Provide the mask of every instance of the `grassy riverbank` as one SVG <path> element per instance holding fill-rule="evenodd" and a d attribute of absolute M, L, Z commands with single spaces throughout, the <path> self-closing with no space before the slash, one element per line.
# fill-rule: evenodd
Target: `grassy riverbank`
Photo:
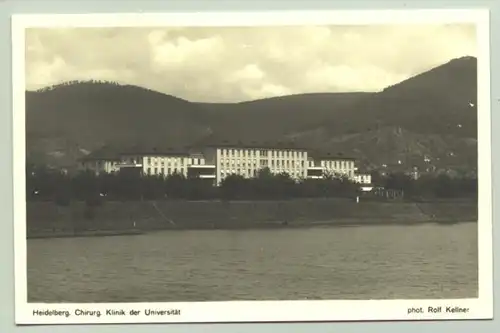
<path fill-rule="evenodd" d="M 83 202 L 74 202 L 67 206 L 58 206 L 50 202 L 27 202 L 27 227 L 28 237 L 59 237 L 126 234 L 134 234 L 148 231 L 170 229 L 233 229 L 301 227 L 324 225 L 398 224 L 409 224 L 430 222 L 441 223 L 453 223 L 463 221 L 477 221 L 477 202 L 470 200 L 462 200 L 427 202 L 356 202 L 346 199 L 300 199 L 284 201 L 169 201 L 105 202 L 101 206 L 89 207 Z"/>

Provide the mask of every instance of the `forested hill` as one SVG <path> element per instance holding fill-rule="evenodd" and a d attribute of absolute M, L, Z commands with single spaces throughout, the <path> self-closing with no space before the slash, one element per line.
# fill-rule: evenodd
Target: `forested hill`
<path fill-rule="evenodd" d="M 71 82 L 40 91 L 26 93 L 26 122 L 28 155 L 36 161 L 45 160 L 52 164 L 72 164 L 76 159 L 104 145 L 118 146 L 139 145 L 160 147 L 185 145 L 206 135 L 207 128 L 204 110 L 197 105 L 178 98 L 135 86 L 123 86 L 107 82 Z"/>
<path fill-rule="evenodd" d="M 187 146 L 216 138 L 227 141 L 266 140 L 273 141 L 292 140 L 312 148 L 352 155 L 362 161 L 366 166 L 379 168 L 386 165 L 407 169 L 416 164 L 422 168 L 463 168 L 470 170 L 476 169 L 477 143 L 477 65 L 474 57 L 456 59 L 376 93 L 326 93 L 285 96 L 241 103 L 223 104 L 194 103 L 168 95 L 138 87 L 105 82 L 71 82 L 39 91 L 26 93 L 26 120 L 28 157 L 31 161 L 48 163 L 52 165 L 73 165 L 76 159 L 103 145 L 127 146 L 140 144 L 146 146 Z"/>

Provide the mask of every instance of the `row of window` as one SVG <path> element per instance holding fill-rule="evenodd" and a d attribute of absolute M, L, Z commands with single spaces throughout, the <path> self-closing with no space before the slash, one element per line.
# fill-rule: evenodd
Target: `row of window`
<path fill-rule="evenodd" d="M 167 164 L 169 162 L 177 162 L 181 164 L 185 164 L 204 165 L 206 161 L 202 158 L 193 158 L 173 157 L 147 157 L 146 159 L 146 163 L 151 164 L 160 163 L 158 162 L 164 163 L 166 160 Z"/>
<path fill-rule="evenodd" d="M 112 165 L 123 164 L 140 164 L 139 159 L 135 158 L 131 158 L 129 159 L 123 159 L 119 162 L 115 162 L 117 161 L 111 163 Z"/>
<path fill-rule="evenodd" d="M 355 177 L 358 181 L 363 182 L 367 182 L 367 183 L 371 182 L 371 176 L 369 175 L 356 175 Z"/>
<path fill-rule="evenodd" d="M 171 159 L 173 160 L 168 159 L 166 164 L 169 165 L 176 165 L 178 164 L 182 166 L 184 165 L 184 160 L 182 159 Z M 147 163 L 148 165 L 152 165 L 154 166 L 159 165 L 164 166 L 165 164 L 165 160 L 161 159 L 160 161 L 154 160 L 155 159 L 152 160 L 148 158 Z"/>
<path fill-rule="evenodd" d="M 205 159 L 201 158 L 189 158 L 169 157 L 165 158 L 159 157 L 147 157 L 145 161 L 148 165 L 157 166 L 179 166 L 183 167 L 185 165 L 205 165 Z M 337 169 L 354 168 L 354 162 L 350 161 L 322 161 L 320 166 L 332 169 Z M 245 163 L 249 163 L 249 165 L 256 165 L 258 161 L 252 158 L 257 156 L 251 156 L 249 161 L 234 159 L 230 156 L 221 157 L 221 164 L 227 163 L 245 166 Z M 294 158 L 300 158 L 307 153 L 287 151 L 271 151 L 273 158 L 275 154 L 279 154 L 278 158 L 285 158 L 289 157 Z M 273 165 L 286 165 L 281 163 L 293 163 L 288 165 L 294 165 L 295 161 L 281 160 L 271 160 L 269 165 L 269 161 L 261 155 L 259 163 L 264 166 Z M 134 158 L 124 160 L 120 163 L 128 163 L 135 164 L 140 163 L 140 159 Z M 105 161 L 97 161 L 97 167 L 104 166 Z M 309 166 L 314 168 L 315 162 L 313 161 L 309 161 Z M 119 164 L 118 162 L 110 162 L 112 166 Z M 300 161 L 302 167 L 304 167 L 304 161 Z M 245 151 L 248 152 L 252 153 L 252 151 Z M 228 151 L 232 151 L 229 148 Z M 225 149 L 222 150 L 224 153 Z M 236 153 L 235 157 L 238 156 Z M 234 151 L 239 151 L 235 149 Z"/>
<path fill-rule="evenodd" d="M 238 169 L 240 168 L 233 170 L 222 170 L 221 173 L 220 172 L 222 178 L 223 178 L 232 174 L 240 174 L 245 173 L 245 169 Z M 255 169 L 249 169 L 247 170 L 246 171 L 246 175 L 252 177 L 257 175 L 257 170 Z"/>
<path fill-rule="evenodd" d="M 346 174 L 353 175 L 354 177 L 354 172 L 353 170 L 345 169 L 340 169 L 332 170 L 327 169 L 323 171 L 330 174 Z"/>
<path fill-rule="evenodd" d="M 305 163 L 302 161 L 299 162 L 286 160 L 285 161 L 279 160 L 271 160 L 269 164 L 268 160 L 261 160 L 259 164 L 262 166 L 280 167 L 293 168 L 300 168 L 298 167 L 304 168 Z M 247 161 L 232 160 L 228 161 L 221 161 L 221 167 L 224 168 L 224 167 L 228 168 L 232 166 L 240 166 L 244 168 L 247 167 L 257 167 L 257 161 Z"/>
<path fill-rule="evenodd" d="M 304 166 L 304 161 L 300 161 L 300 163 L 293 161 L 286 160 L 286 161 L 275 160 L 271 160 L 270 166 L 273 167 L 279 167 L 294 168 L 299 167 L 303 168 Z"/>
<path fill-rule="evenodd" d="M 257 161 L 255 160 L 249 161 L 231 160 L 222 160 L 220 164 L 223 168 L 226 164 L 227 166 L 232 165 L 236 165 L 240 166 L 240 165 L 244 167 L 248 165 L 248 166 L 252 166 L 253 164 L 254 168 L 257 164 Z"/>
<path fill-rule="evenodd" d="M 343 169 L 336 169 L 334 170 L 330 169 L 326 169 L 325 172 L 333 174 L 354 174 L 354 172 L 353 170 Z"/>
<path fill-rule="evenodd" d="M 192 164 L 195 165 L 203 165 L 205 164 L 205 160 L 201 158 L 193 158 L 192 160 Z"/>
<path fill-rule="evenodd" d="M 258 163 L 256 162 L 265 163 L 269 163 L 269 161 L 276 161 L 276 163 L 285 163 L 286 161 L 295 162 L 299 163 L 300 161 L 303 165 L 305 162 L 305 160 L 289 159 L 281 159 L 283 158 L 274 159 L 262 158 L 258 159 L 250 158 L 246 159 L 242 158 L 234 158 L 228 157 L 224 158 L 224 157 L 220 159 L 221 164 L 222 163 Z"/>
<path fill-rule="evenodd" d="M 287 151 L 279 150 L 267 150 L 263 149 L 259 150 L 255 149 L 221 149 L 221 156 L 243 157 L 248 156 L 252 157 L 256 157 L 258 152 L 260 157 L 267 156 L 275 157 L 294 158 L 306 158 L 307 154 L 306 152 L 299 151 L 295 151 L 285 150 Z"/>
<path fill-rule="evenodd" d="M 260 160 L 259 167 L 282 168 L 286 168 L 290 169 L 299 168 L 304 168 L 304 161 L 291 161 L 287 160 L 283 161 L 279 160 Z M 247 168 L 258 168 L 257 160 L 250 161 L 230 160 L 221 163 L 221 169 L 227 169 L 236 167 Z M 343 173 L 348 173 L 353 168 L 353 164 L 351 161 L 348 169 L 347 169 L 349 162 L 341 161 L 328 161 L 324 167 L 327 169 L 339 171 Z M 162 161 L 160 164 L 162 170 L 166 168 L 169 170 L 182 169 L 185 167 L 182 161 L 179 163 L 172 162 L 174 163 L 167 162 L 166 164 Z M 106 163 L 98 161 L 96 164 L 98 168 L 104 167 Z M 197 159 L 195 163 L 201 163 L 198 165 L 204 165 L 204 159 Z M 113 162 L 111 164 L 112 167 L 119 163 Z M 154 165 L 156 171 L 158 168 L 156 163 Z M 313 163 L 309 163 L 309 166 L 314 166 Z M 151 170 L 151 167 L 147 168 Z"/>
<path fill-rule="evenodd" d="M 322 161 L 322 166 L 329 168 L 337 169 L 354 168 L 354 162 L 342 161 Z"/>
<path fill-rule="evenodd" d="M 148 167 L 146 170 L 146 174 L 149 175 L 168 175 L 176 173 L 180 173 L 182 174 L 184 173 L 184 169 L 176 168 L 154 168 Z"/>
<path fill-rule="evenodd" d="M 258 170 L 252 169 L 244 169 L 236 168 L 238 169 L 228 170 L 230 169 L 222 170 L 221 173 L 221 178 L 234 174 L 242 175 L 246 175 L 250 177 L 254 177 L 258 175 L 257 174 Z M 272 170 L 276 173 L 287 172 L 290 176 L 294 177 L 298 177 L 303 176 L 303 173 L 299 171 L 291 171 L 291 172 L 287 170 Z"/>

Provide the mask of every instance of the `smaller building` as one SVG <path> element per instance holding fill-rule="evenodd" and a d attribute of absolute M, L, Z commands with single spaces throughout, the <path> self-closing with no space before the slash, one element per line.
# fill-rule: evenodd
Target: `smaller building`
<path fill-rule="evenodd" d="M 160 149 L 156 148 L 148 149 L 137 149 L 116 151 L 106 147 L 96 151 L 81 159 L 80 170 L 91 170 L 97 174 L 108 173 L 127 172 L 151 176 L 161 176 L 166 177 L 170 175 L 178 174 L 187 177 L 195 177 L 207 179 L 216 179 L 215 164 L 207 164 L 203 154 L 186 150 L 169 148 Z"/>
<path fill-rule="evenodd" d="M 356 169 L 355 164 L 355 159 L 350 157 L 344 156 L 343 154 L 323 153 L 312 153 L 308 161 L 308 171 L 307 169 L 308 178 L 313 179 L 320 179 L 327 175 L 330 175 L 336 177 L 347 177 L 350 181 L 355 181 L 355 173 Z"/>
<path fill-rule="evenodd" d="M 210 163 L 208 164 L 204 156 L 201 152 L 190 152 L 190 159 L 187 171 L 187 178 L 197 178 L 211 180 L 215 183 L 216 175 L 216 168 L 215 164 Z"/>
<path fill-rule="evenodd" d="M 365 185 L 369 185 L 372 184 L 372 179 L 371 174 L 365 173 L 356 173 L 354 176 L 354 181 L 357 183 Z"/>
<path fill-rule="evenodd" d="M 95 172 L 98 175 L 104 173 L 115 173 L 124 170 L 130 171 L 131 170 L 142 170 L 143 166 L 143 160 L 142 156 L 128 153 L 118 153 L 113 149 L 107 146 L 102 148 L 91 153 L 80 160 L 79 170 L 87 170 Z"/>

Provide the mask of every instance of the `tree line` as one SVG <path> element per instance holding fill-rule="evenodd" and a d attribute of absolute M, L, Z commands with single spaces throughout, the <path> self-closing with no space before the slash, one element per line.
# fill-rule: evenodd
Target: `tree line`
<path fill-rule="evenodd" d="M 26 181 L 27 201 L 53 201 L 60 205 L 67 205 L 72 201 L 85 201 L 90 205 L 98 205 L 107 200 L 123 201 L 172 199 L 191 200 L 271 200 L 301 198 L 336 197 L 353 198 L 361 194 L 359 185 L 342 176 L 327 175 L 322 179 L 304 179 L 297 181 L 285 173 L 273 174 L 267 169 L 263 169 L 253 179 L 237 175 L 231 175 L 222 180 L 220 186 L 213 186 L 213 179 L 206 179 L 186 177 L 180 173 L 167 176 L 148 176 L 124 172 L 96 175 L 92 172 L 80 172 L 72 175 L 41 167 L 30 166 L 27 168 Z M 477 178 L 456 178 L 445 175 L 425 175 L 416 180 L 402 173 L 395 173 L 387 176 L 373 175 L 374 185 L 387 189 L 401 191 L 406 199 L 428 198 L 477 197 Z"/>
<path fill-rule="evenodd" d="M 403 173 L 393 173 L 383 177 L 377 174 L 372 176 L 375 182 L 388 189 L 400 190 L 404 192 L 406 197 L 415 199 L 436 198 L 477 198 L 478 188 L 478 181 L 476 177 L 464 176 L 450 176 L 444 173 L 434 174 L 427 174 L 421 175 L 417 180 Z"/>
<path fill-rule="evenodd" d="M 55 90 L 59 88 L 64 87 L 79 85 L 91 85 L 98 84 L 102 85 L 104 84 L 110 86 L 121 86 L 121 84 L 117 82 L 113 81 L 101 80 L 97 80 L 91 79 L 93 80 L 74 80 L 66 81 L 61 83 L 48 86 L 40 88 L 35 91 L 40 92 L 45 92 Z"/>

